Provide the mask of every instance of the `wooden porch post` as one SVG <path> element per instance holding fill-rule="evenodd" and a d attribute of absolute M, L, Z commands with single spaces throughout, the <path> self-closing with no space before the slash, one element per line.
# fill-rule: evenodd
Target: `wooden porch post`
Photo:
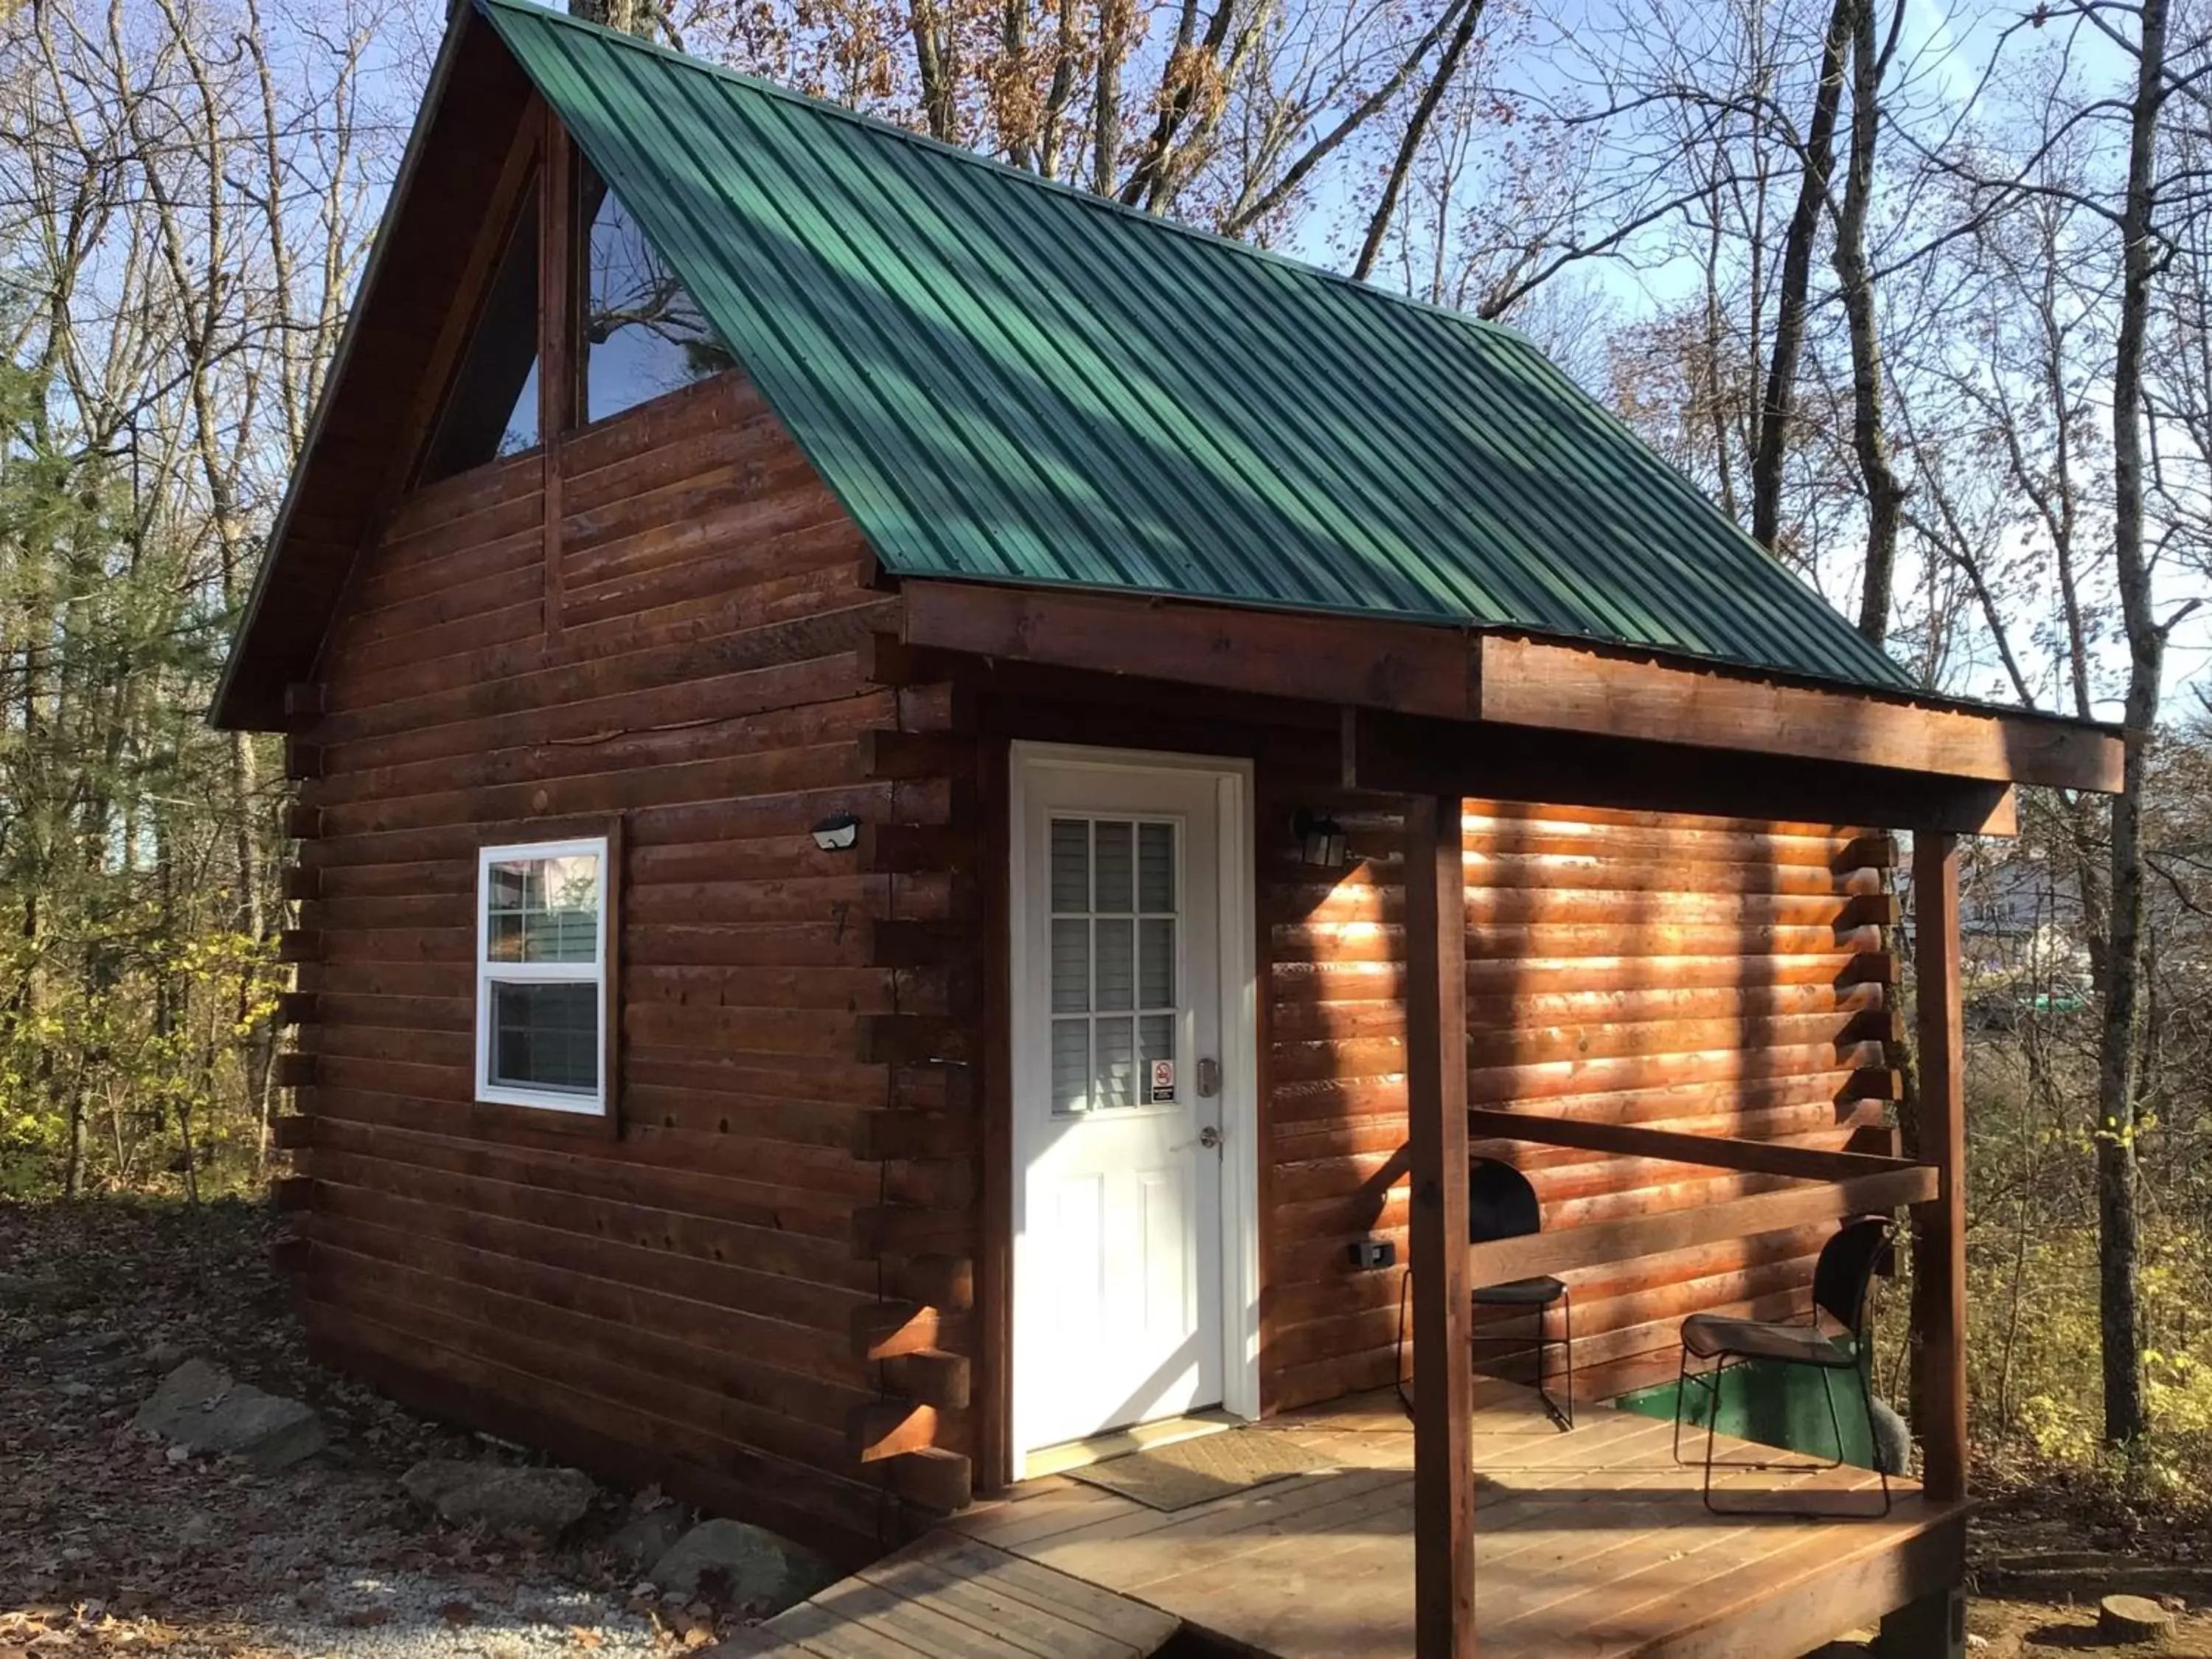
<path fill-rule="evenodd" d="M 1415 1626 L 1417 1659 L 1466 1659 L 1475 1651 L 1474 1556 L 1474 1488 L 1472 1467 L 1465 953 L 1466 908 L 1461 802 L 1457 796 L 1424 796 L 1407 800 L 1405 860 L 1408 1131 L 1414 1402 Z"/>
<path fill-rule="evenodd" d="M 1959 862 L 1957 836 L 1922 830 L 1914 836 L 1914 902 L 1919 1076 L 1917 1121 L 1921 1160 L 1937 1166 L 1941 1184 L 1936 1199 L 1914 1211 L 1912 1326 L 1918 1342 L 1915 1388 L 1916 1425 L 1923 1449 L 1925 1492 L 1933 1498 L 1953 1501 L 1966 1495 L 1968 1460 L 1966 1324 L 1964 1052 L 1958 903 Z"/>

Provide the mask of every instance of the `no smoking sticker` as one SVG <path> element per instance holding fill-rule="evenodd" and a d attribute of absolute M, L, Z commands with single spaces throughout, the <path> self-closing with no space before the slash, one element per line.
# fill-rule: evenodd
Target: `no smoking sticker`
<path fill-rule="evenodd" d="M 1172 1103 L 1176 1098 L 1175 1061 L 1164 1059 L 1152 1061 L 1150 1099 L 1152 1103 Z"/>

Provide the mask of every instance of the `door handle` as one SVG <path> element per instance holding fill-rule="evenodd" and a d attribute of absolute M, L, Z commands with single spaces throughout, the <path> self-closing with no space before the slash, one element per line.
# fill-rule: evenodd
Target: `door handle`
<path fill-rule="evenodd" d="M 1218 1150 L 1222 1143 L 1222 1133 L 1216 1126 L 1207 1125 L 1201 1127 L 1199 1137 L 1199 1143 L 1201 1147 L 1211 1150 Z"/>

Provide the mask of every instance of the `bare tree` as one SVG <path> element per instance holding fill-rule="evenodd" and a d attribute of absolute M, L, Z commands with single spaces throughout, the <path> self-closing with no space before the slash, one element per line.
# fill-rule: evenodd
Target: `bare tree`
<path fill-rule="evenodd" d="M 1895 0 L 1886 38 L 1880 32 L 1874 0 L 1851 0 L 1850 52 L 1852 98 L 1845 189 L 1837 222 L 1833 258 L 1848 324 L 1851 366 L 1854 447 L 1867 504 L 1868 531 L 1858 623 L 1859 631 L 1878 646 L 1886 641 L 1891 615 L 1900 519 L 1907 492 L 1891 461 L 1884 426 L 1885 376 L 1873 276 L 1867 246 L 1885 82 L 1905 18 L 1905 0 Z"/>

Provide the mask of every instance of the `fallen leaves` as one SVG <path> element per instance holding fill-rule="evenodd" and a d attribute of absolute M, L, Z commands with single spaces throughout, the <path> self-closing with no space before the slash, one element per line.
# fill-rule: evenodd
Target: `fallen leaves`
<path fill-rule="evenodd" d="M 317 1368 L 268 1255 L 272 1218 L 262 1206 L 216 1203 L 199 1210 L 98 1200 L 65 1206 L 0 1200 L 0 1261 L 68 1263 L 71 1294 L 34 1305 L 0 1305 L 0 1659 L 112 1659 L 177 1648 L 172 1659 L 295 1659 L 306 1650 L 285 1631 L 388 1628 L 396 1641 L 418 1620 L 435 1630 L 468 1628 L 480 1653 L 538 1659 L 552 1651 L 639 1655 L 651 1641 L 670 1656 L 700 1645 L 698 1617 L 653 1621 L 622 1604 L 630 1583 L 595 1551 L 596 1535 L 552 1551 L 517 1550 L 443 1527 L 398 1489 L 397 1474 L 422 1456 L 483 1455 L 478 1438 L 415 1415 L 353 1379 Z M 129 1420 L 164 1371 L 195 1352 L 271 1391 L 308 1401 L 325 1414 L 337 1443 L 324 1458 L 276 1476 L 256 1474 L 225 1459 L 172 1458 Z M 353 1609 L 346 1586 L 368 1579 L 405 1581 L 413 1601 Z"/>
<path fill-rule="evenodd" d="M 41 1607 L 0 1612 L 0 1659 L 51 1659 L 52 1656 L 95 1650 L 155 1652 L 179 1642 L 184 1632 L 156 1619 L 118 1615 L 95 1601 L 67 1608 Z"/>

